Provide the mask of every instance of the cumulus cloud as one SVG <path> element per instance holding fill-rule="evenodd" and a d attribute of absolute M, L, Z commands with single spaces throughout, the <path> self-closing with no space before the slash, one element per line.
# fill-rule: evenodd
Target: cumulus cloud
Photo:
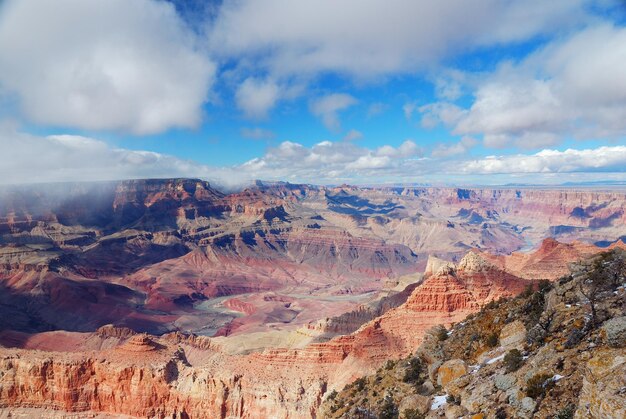
<path fill-rule="evenodd" d="M 516 1 L 484 0 L 469 0 L 461 2 L 450 0 L 429 1 L 425 0 L 346 0 L 339 2 L 331 0 L 308 1 L 260 0 L 226 1 L 223 4 L 209 31 L 209 38 L 213 49 L 224 58 L 254 57 L 255 65 L 277 77 L 333 71 L 364 78 L 428 68 L 454 53 L 484 46 L 525 40 L 536 35 L 571 27 L 588 19 L 584 9 L 587 0 L 554 0 L 547 4 L 542 0 Z"/>
<path fill-rule="evenodd" d="M 243 127 L 240 131 L 241 136 L 248 139 L 260 140 L 267 139 L 271 139 L 275 137 L 275 133 L 273 131 L 259 127 L 249 128 L 250 127 Z"/>
<path fill-rule="evenodd" d="M 115 130 L 141 134 L 161 132 L 170 127 L 193 127 L 201 122 L 203 105 L 213 81 L 216 67 L 197 47 L 196 38 L 179 17 L 171 3 L 150 0 L 59 0 L 54 2 L 29 0 L 7 0 L 0 5 L 0 89 L 15 98 L 24 116 L 35 123 L 98 130 Z"/>
<path fill-rule="evenodd" d="M 243 111 L 247 117 L 255 119 L 261 119 L 266 118 L 268 113 L 276 104 L 279 99 L 280 95 L 279 87 L 275 82 L 267 80 L 260 80 L 253 78 L 247 78 L 237 89 L 235 97 L 238 108 Z"/>
<path fill-rule="evenodd" d="M 349 141 L 358 140 L 362 138 L 363 138 L 363 133 L 359 131 L 354 129 L 351 129 L 351 130 L 347 132 L 345 136 L 343 138 L 344 141 Z"/>
<path fill-rule="evenodd" d="M 472 137 L 463 137 L 459 142 L 452 144 L 438 144 L 432 152 L 432 157 L 439 157 L 443 158 L 452 156 L 461 155 L 466 153 L 478 144 L 478 140 Z"/>
<path fill-rule="evenodd" d="M 581 150 L 569 149 L 562 151 L 546 149 L 531 155 L 493 156 L 466 162 L 461 165 L 461 172 L 476 174 L 504 174 L 527 173 L 564 173 L 587 172 L 626 172 L 626 146 L 604 146 L 593 149 L 585 149 Z"/>
<path fill-rule="evenodd" d="M 588 28 L 562 41 L 554 42 L 517 63 L 503 62 L 495 72 L 479 79 L 474 92 L 475 100 L 467 110 L 452 103 L 442 101 L 421 107 L 423 125 L 432 126 L 440 122 L 452 127 L 452 133 L 462 135 L 483 135 L 485 145 L 489 147 L 504 147 L 515 146 L 528 149 L 536 149 L 556 145 L 565 137 L 583 138 L 618 138 L 626 135 L 626 80 L 623 76 L 623 70 L 626 66 L 626 28 L 618 28 L 607 24 Z"/>
<path fill-rule="evenodd" d="M 112 148 L 104 142 L 86 137 L 70 135 L 57 135 L 42 137 L 21 133 L 5 127 L 1 127 L 0 136 L 2 143 L 2 153 L 0 153 L 0 177 L 3 183 L 26 183 L 60 181 L 85 181 L 108 180 L 131 178 L 175 177 L 208 177 L 213 174 L 205 167 L 199 164 L 152 152 Z"/>
<path fill-rule="evenodd" d="M 310 147 L 294 142 L 286 141 L 275 147 L 268 149 L 264 156 L 253 159 L 240 166 L 239 170 L 249 173 L 253 178 L 282 179 L 297 181 L 338 182 L 349 180 L 376 180 L 403 178 L 415 176 L 426 169 L 426 164 L 416 157 L 421 154 L 421 150 L 413 141 L 408 140 L 396 147 L 388 145 L 375 149 L 358 146 L 353 142 L 341 141 L 337 142 L 323 141 Z"/>
<path fill-rule="evenodd" d="M 511 177 L 524 175 L 526 179 L 558 175 L 553 181 L 576 180 L 573 176 L 580 174 L 578 180 L 589 180 L 596 172 L 604 178 L 626 179 L 626 146 L 606 146 L 593 149 L 560 151 L 547 149 L 537 153 L 486 157 L 472 160 L 464 158 L 463 153 L 455 155 L 456 160 L 449 160 L 453 153 L 434 155 L 430 158 L 422 157 L 422 149 L 409 139 L 396 147 L 386 145 L 373 150 L 348 141 L 323 141 L 309 147 L 293 141 L 285 141 L 275 147 L 271 147 L 261 156 L 234 166 L 215 167 L 154 152 L 130 150 L 112 147 L 105 142 L 96 139 L 72 135 L 37 136 L 18 132 L 13 128 L 2 125 L 0 129 L 3 151 L 0 155 L 0 184 L 64 181 L 85 181 L 145 178 L 189 177 L 206 179 L 221 186 L 232 187 L 245 185 L 256 179 L 281 180 L 322 184 L 349 182 L 357 183 L 420 182 L 426 179 L 459 179 L 466 183 L 472 176 L 488 176 L 489 181 L 510 181 Z M 471 140 L 460 142 L 464 147 L 471 145 Z"/>
<path fill-rule="evenodd" d="M 324 125 L 331 131 L 338 131 L 341 129 L 341 125 L 338 114 L 342 111 L 352 106 L 358 102 L 352 95 L 340 93 L 325 95 L 310 102 L 310 109 L 313 114 L 321 119 Z"/>
<path fill-rule="evenodd" d="M 395 148 L 389 145 L 385 145 L 380 147 L 375 151 L 378 156 L 388 157 L 399 158 L 407 158 L 416 156 L 424 154 L 422 148 L 418 146 L 411 140 L 405 140 L 399 147 Z"/>

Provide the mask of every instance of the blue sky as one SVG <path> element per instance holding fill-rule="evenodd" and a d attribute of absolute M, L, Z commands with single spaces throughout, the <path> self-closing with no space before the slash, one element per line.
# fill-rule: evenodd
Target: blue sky
<path fill-rule="evenodd" d="M 255 178 L 317 183 L 426 183 L 467 184 L 552 183 L 626 179 L 626 32 L 624 3 L 619 1 L 553 0 L 471 0 L 465 1 L 379 0 L 311 1 L 263 0 L 169 2 L 153 0 L 60 0 L 54 3 L 7 0 L 0 7 L 0 177 L 3 183 L 183 176 L 205 178 L 228 186 L 245 184 Z"/>

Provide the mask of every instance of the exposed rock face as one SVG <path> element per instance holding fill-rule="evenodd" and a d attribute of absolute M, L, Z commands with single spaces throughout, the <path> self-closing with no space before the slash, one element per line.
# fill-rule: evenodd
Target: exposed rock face
<path fill-rule="evenodd" d="M 325 394 L 379 368 L 386 359 L 409 356 L 424 339 L 426 331 L 437 325 L 456 323 L 498 298 L 517 295 L 535 278 L 555 279 L 568 273 L 568 264 L 599 249 L 581 242 L 560 243 L 546 239 L 536 252 L 502 255 L 550 236 L 610 241 L 626 233 L 623 221 L 624 195 L 544 191 L 469 190 L 441 188 L 393 189 L 329 188 L 264 182 L 237 193 L 225 195 L 201 180 L 174 179 L 59 185 L 28 191 L 11 188 L 0 190 L 0 328 L 1 357 L 0 374 L 0 405 L 18 409 L 46 408 L 83 412 L 108 412 L 114 415 L 217 417 L 312 417 Z M 619 342 L 620 331 L 613 327 L 606 334 Z M 447 383 L 449 388 L 464 388 L 458 378 Z M 421 409 L 425 399 L 410 401 Z M 423 386 L 434 386 L 435 374 Z M 519 333 L 510 336 L 517 346 Z M 548 334 L 549 324 L 538 325 Z"/>
<path fill-rule="evenodd" d="M 444 362 L 439 368 L 437 374 L 437 383 L 442 387 L 446 388 L 449 383 L 456 379 L 465 375 L 468 371 L 467 367 L 464 361 L 459 359 L 454 359 Z"/>
<path fill-rule="evenodd" d="M 521 349 L 526 341 L 527 332 L 526 328 L 522 322 L 517 320 L 504 326 L 500 333 L 499 342 L 502 347 L 507 350 L 516 348 Z"/>
<path fill-rule="evenodd" d="M 382 406 L 388 411 L 395 407 L 402 418 L 416 412 L 404 410 L 404 402 L 415 395 L 432 400 L 428 410 L 420 413 L 426 418 L 455 417 L 477 417 L 552 418 L 556 417 L 597 418 L 623 417 L 626 412 L 626 348 L 611 347 L 606 338 L 606 327 L 592 321 L 592 312 L 603 313 L 612 320 L 609 326 L 620 322 L 625 296 L 626 253 L 621 250 L 595 256 L 576 267 L 575 274 L 532 293 L 491 304 L 452 328 L 443 339 L 439 330 L 435 329 L 426 334 L 420 347 L 409 360 L 388 363 L 373 375 L 359 378 L 356 382 L 325 401 L 320 410 L 328 418 L 349 418 L 351 413 L 357 411 L 364 416 L 382 414 Z M 543 339 L 519 343 L 530 325 L 541 325 L 550 333 Z M 590 289 L 598 291 L 592 295 L 594 306 L 570 292 L 581 289 L 588 294 Z M 500 345 L 494 345 L 486 338 L 494 334 L 501 335 Z M 432 386 L 432 378 L 442 385 L 441 389 Z M 394 392 L 384 393 L 383 388 L 393 388 Z M 508 351 L 514 343 L 515 351 Z"/>
<path fill-rule="evenodd" d="M 101 339 L 123 339 L 115 354 L 96 353 L 87 358 L 74 357 L 71 361 L 56 363 L 62 355 L 54 356 L 57 374 L 73 374 L 72 368 L 93 370 L 94 382 L 113 387 L 129 385 L 114 371 L 125 371 L 131 383 L 141 375 L 141 390 L 164 398 L 158 408 L 149 403 L 137 404 L 130 402 L 135 397 L 148 397 L 140 393 L 130 393 L 125 400 L 109 400 L 114 393 L 98 392 L 97 397 L 88 392 L 91 384 L 80 381 L 81 388 L 68 388 L 69 393 L 79 393 L 78 400 L 89 399 L 79 408 L 66 399 L 47 402 L 48 394 L 37 401 L 30 391 L 16 391 L 25 386 L 59 386 L 48 378 L 34 384 L 27 374 L 22 381 L 15 376 L 11 394 L 17 392 L 10 404 L 17 406 L 29 405 L 54 406 L 64 409 L 97 410 L 102 409 L 109 412 L 142 415 L 183 411 L 192 416 L 201 411 L 227 416 L 260 415 L 282 417 L 305 417 L 314 415 L 323 395 L 332 388 L 340 388 L 364 371 L 372 371 L 390 357 L 408 356 L 421 341 L 426 330 L 437 324 L 458 321 L 491 299 L 521 291 L 528 281 L 514 278 L 492 267 L 480 272 L 459 270 L 430 277 L 413 289 L 406 303 L 367 323 L 351 335 L 341 336 L 324 343 L 311 344 L 301 349 L 271 349 L 245 356 L 227 356 L 211 343 L 202 347 L 179 337 L 173 341 L 185 348 L 186 357 L 177 356 L 170 340 L 157 340 L 144 334 L 130 334 L 123 329 L 101 328 L 97 335 Z M 449 364 L 441 367 L 440 376 L 446 383 L 467 371 L 466 367 Z M 18 370 L 23 374 L 32 366 L 15 367 L 21 358 L 11 356 L 4 368 Z M 134 364 L 137 357 L 150 362 L 148 366 L 140 367 Z M 487 281 L 492 290 L 485 294 L 483 281 Z M 449 370 L 449 381 L 443 372 Z M 166 388 L 170 393 L 162 395 Z M 464 264 L 468 270 L 471 264 Z"/>
<path fill-rule="evenodd" d="M 586 365 L 580 397 L 575 418 L 581 418 L 592 417 L 596 418 L 621 417 L 626 417 L 626 405 L 624 391 L 626 384 L 626 353 L 622 350 L 601 351 L 588 361 Z"/>
<path fill-rule="evenodd" d="M 626 316 L 622 316 L 608 320 L 604 323 L 602 329 L 606 337 L 606 340 L 609 345 L 613 347 L 626 347 Z"/>

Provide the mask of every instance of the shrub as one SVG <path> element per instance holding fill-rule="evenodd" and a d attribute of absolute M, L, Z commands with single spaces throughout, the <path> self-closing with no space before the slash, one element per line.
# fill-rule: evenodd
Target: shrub
<path fill-rule="evenodd" d="M 414 409 L 407 409 L 402 412 L 402 417 L 405 419 L 424 419 L 425 415 L 421 413 L 418 410 Z"/>
<path fill-rule="evenodd" d="M 553 286 L 551 282 L 547 280 L 540 280 L 538 284 L 538 289 L 541 293 L 545 293 L 549 291 L 553 288 Z"/>
<path fill-rule="evenodd" d="M 577 328 L 573 328 L 569 334 L 564 346 L 569 349 L 574 347 L 580 343 L 586 334 L 581 330 Z"/>
<path fill-rule="evenodd" d="M 500 304 L 503 299 L 498 299 L 500 300 L 493 300 L 488 303 L 484 306 L 482 307 L 485 309 L 490 310 L 498 308 Z"/>
<path fill-rule="evenodd" d="M 527 298 L 531 296 L 534 292 L 533 286 L 532 284 L 528 284 L 520 295 L 523 298 Z"/>
<path fill-rule="evenodd" d="M 391 360 L 387 360 L 385 364 L 384 365 L 384 369 L 386 370 L 390 370 L 394 368 L 395 364 L 395 362 Z"/>
<path fill-rule="evenodd" d="M 576 406 L 575 405 L 570 403 L 565 407 L 558 412 L 555 416 L 555 419 L 573 419 L 576 408 Z"/>
<path fill-rule="evenodd" d="M 541 374 L 536 374 L 528 380 L 525 392 L 528 397 L 535 399 L 543 396 L 554 384 L 552 376 L 548 374 L 543 373 Z"/>
<path fill-rule="evenodd" d="M 499 339 L 498 335 L 496 333 L 492 333 L 486 336 L 485 342 L 487 346 L 492 348 L 498 345 Z"/>
<path fill-rule="evenodd" d="M 506 354 L 503 360 L 506 367 L 506 372 L 513 372 L 518 370 L 521 366 L 523 362 L 523 358 L 521 352 L 516 349 L 512 349 Z"/>
<path fill-rule="evenodd" d="M 507 419 L 507 415 L 506 411 L 503 407 L 499 407 L 495 414 L 495 419 Z"/>
<path fill-rule="evenodd" d="M 355 389 L 360 392 L 361 391 L 365 388 L 366 380 L 364 377 L 361 377 L 356 380 L 355 379 L 354 385 Z"/>
<path fill-rule="evenodd" d="M 460 405 L 461 401 L 461 400 L 460 396 L 456 397 L 453 394 L 447 395 L 446 400 L 446 402 L 449 404 L 453 404 Z"/>
<path fill-rule="evenodd" d="M 404 382 L 413 384 L 417 386 L 423 384 L 425 380 L 425 369 L 423 363 L 420 358 L 415 357 L 408 361 L 408 366 L 405 372 L 403 379 Z"/>
<path fill-rule="evenodd" d="M 327 398 L 327 400 L 333 400 L 337 397 L 338 393 L 336 390 L 332 390 L 329 394 Z"/>
<path fill-rule="evenodd" d="M 436 336 L 439 341 L 444 341 L 449 338 L 447 329 L 444 327 L 439 327 L 436 333 Z"/>
<path fill-rule="evenodd" d="M 390 396 L 386 396 L 384 399 L 379 412 L 379 419 L 396 419 L 398 416 L 398 409 L 393 400 Z"/>
<path fill-rule="evenodd" d="M 538 323 L 544 308 L 545 302 L 543 294 L 539 293 L 534 293 L 529 296 L 527 301 L 523 307 L 523 313 L 529 316 L 528 323 L 533 324 Z"/>

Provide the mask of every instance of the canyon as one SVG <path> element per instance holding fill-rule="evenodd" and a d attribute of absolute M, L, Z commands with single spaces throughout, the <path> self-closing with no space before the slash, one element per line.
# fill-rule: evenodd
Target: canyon
<path fill-rule="evenodd" d="M 315 186 L 263 181 L 236 193 L 223 193 L 204 181 L 192 179 L 149 180 L 1 187 L 0 201 L 0 409 L 15 416 L 63 417 L 65 411 L 96 415 L 152 417 L 315 417 L 325 396 L 364 375 L 373 373 L 389 359 L 404 358 L 414 352 L 432 327 L 458 323 L 493 301 L 518 295 L 541 280 L 554 281 L 570 274 L 570 264 L 603 251 L 625 246 L 620 238 L 626 237 L 626 192 L 554 189 Z"/>

